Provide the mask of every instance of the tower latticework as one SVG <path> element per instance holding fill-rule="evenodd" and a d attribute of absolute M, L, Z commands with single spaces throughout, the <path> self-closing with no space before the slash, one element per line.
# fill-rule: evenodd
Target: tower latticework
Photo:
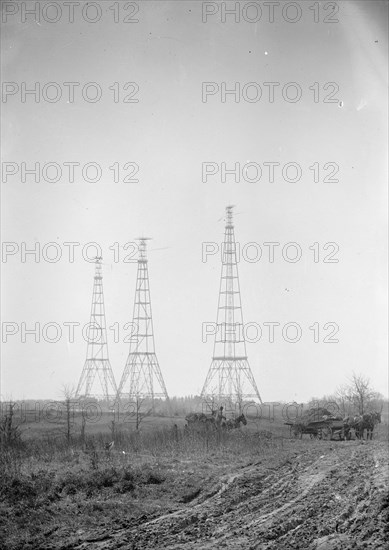
<path fill-rule="evenodd" d="M 147 255 L 146 250 L 146 238 L 140 238 L 139 243 L 137 278 L 133 314 L 133 331 L 130 341 L 130 350 L 118 390 L 119 397 L 140 398 L 164 398 L 168 400 L 168 396 L 165 384 L 155 351 L 154 332 L 153 327 L 149 280 Z"/>
<path fill-rule="evenodd" d="M 235 236 L 234 231 L 232 206 L 226 206 L 226 219 L 225 234 L 222 252 L 222 263 L 214 350 L 212 360 L 201 394 L 201 398 L 212 398 L 222 401 L 226 400 L 240 403 L 244 400 L 258 400 L 262 402 L 256 383 L 249 364 L 246 349 L 238 271 Z"/>
<path fill-rule="evenodd" d="M 76 397 L 87 397 L 104 398 L 108 400 L 115 397 L 117 393 L 117 388 L 110 362 L 108 352 L 103 288 L 102 275 L 102 257 L 96 257 L 95 270 L 91 309 L 90 322 L 86 335 L 87 343 L 87 354 L 85 362 L 76 391 Z"/>

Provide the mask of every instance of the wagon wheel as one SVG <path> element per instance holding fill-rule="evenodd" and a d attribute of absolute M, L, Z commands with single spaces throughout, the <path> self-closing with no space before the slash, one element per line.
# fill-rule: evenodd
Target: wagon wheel
<path fill-rule="evenodd" d="M 332 436 L 332 429 L 330 426 L 326 426 L 321 429 L 322 439 L 330 440 Z"/>

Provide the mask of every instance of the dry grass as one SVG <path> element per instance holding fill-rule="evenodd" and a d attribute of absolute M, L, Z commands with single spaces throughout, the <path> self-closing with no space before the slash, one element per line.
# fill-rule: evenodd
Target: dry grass
<path fill-rule="evenodd" d="M 229 433 L 186 433 L 183 429 L 172 426 L 138 432 L 118 429 L 114 435 L 115 446 L 109 451 L 104 448 L 113 435 L 108 430 L 84 437 L 74 435 L 68 443 L 62 431 L 41 432 L 34 437 L 30 430 L 28 438 L 3 444 L 0 453 L 0 514 L 3 519 L 0 528 L 0 547 L 12 550 L 48 548 L 48 540 L 74 540 L 93 525 L 110 525 L 112 529 L 120 528 L 145 516 L 150 517 L 158 515 L 161 509 L 174 510 L 195 498 L 208 478 L 231 466 L 231 462 L 242 463 L 259 454 L 269 453 L 274 455 L 283 445 L 282 437 L 272 440 L 256 438 L 249 432 L 237 431 Z"/>
<path fill-rule="evenodd" d="M 259 460 L 270 463 L 283 459 L 300 444 L 308 445 L 308 441 L 298 442 L 289 439 L 288 428 L 280 424 L 260 425 L 250 424 L 243 429 L 229 432 L 187 432 L 181 427 L 174 427 L 172 420 L 169 426 L 158 423 L 158 428 L 147 427 L 144 431 L 137 432 L 126 429 L 115 429 L 113 450 L 105 450 L 105 445 L 113 439 L 108 425 L 105 430 L 84 436 L 74 435 L 68 442 L 62 430 L 32 434 L 30 429 L 29 437 L 2 445 L 0 452 L 0 515 L 4 517 L 0 529 L 0 547 L 12 550 L 60 547 L 64 540 L 68 544 L 74 543 L 93 526 L 108 527 L 114 530 L 157 516 L 164 512 L 173 511 L 192 501 L 210 480 L 234 468 Z"/>

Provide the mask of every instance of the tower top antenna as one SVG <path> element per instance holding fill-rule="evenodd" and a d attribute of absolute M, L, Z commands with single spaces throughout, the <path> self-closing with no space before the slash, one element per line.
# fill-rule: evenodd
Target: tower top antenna
<path fill-rule="evenodd" d="M 139 254 L 138 261 L 147 261 L 147 249 L 146 251 L 147 245 L 147 241 L 152 240 L 151 238 L 147 237 L 138 237 L 137 240 L 139 241 L 139 245 L 138 250 L 139 248 Z"/>
<path fill-rule="evenodd" d="M 149 237 L 145 237 L 141 236 L 143 237 L 138 237 L 135 239 L 139 241 L 143 241 L 145 242 L 149 240 L 151 240 L 153 239 Z"/>
<path fill-rule="evenodd" d="M 233 210 L 235 206 L 236 205 L 230 205 L 226 206 L 226 226 L 229 227 L 233 227 Z"/>

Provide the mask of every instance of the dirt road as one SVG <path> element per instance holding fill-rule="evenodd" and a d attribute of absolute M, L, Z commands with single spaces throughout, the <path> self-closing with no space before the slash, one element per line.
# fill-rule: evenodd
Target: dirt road
<path fill-rule="evenodd" d="M 273 550 L 293 549 L 308 550 L 369 549 L 373 550 L 388 549 L 389 532 L 388 497 L 388 448 L 385 442 L 315 442 L 307 441 L 305 445 L 297 443 L 288 456 L 272 463 L 258 461 L 230 471 L 220 478 L 210 475 L 199 489 L 197 496 L 171 513 L 161 514 L 151 519 L 144 516 L 136 525 L 111 532 L 97 529 L 83 537 L 76 545 L 66 546 L 75 550 L 110 550 L 122 548 L 134 550 L 159 549 L 184 549 Z"/>

